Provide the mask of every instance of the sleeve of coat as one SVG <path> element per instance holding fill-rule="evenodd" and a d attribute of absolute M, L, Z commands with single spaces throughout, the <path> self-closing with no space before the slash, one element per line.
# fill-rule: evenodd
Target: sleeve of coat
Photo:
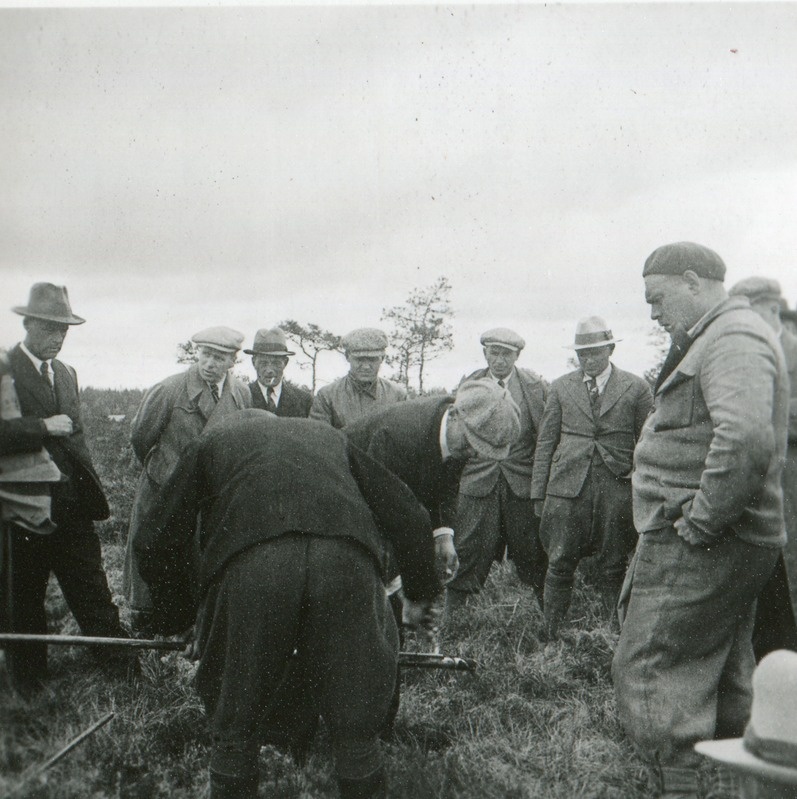
<path fill-rule="evenodd" d="M 559 443 L 562 418 L 562 410 L 558 391 L 550 390 L 547 396 L 545 407 L 537 437 L 534 460 L 530 496 L 532 500 L 545 500 L 547 486 L 553 455 Z"/>
<path fill-rule="evenodd" d="M 31 417 L 22 417 L 14 419 L 0 419 L 0 455 L 8 455 L 38 452 L 43 447 L 46 434 L 46 427 L 42 419 Z"/>
<path fill-rule="evenodd" d="M 326 423 L 333 427 L 333 410 L 332 405 L 325 392 L 320 389 L 313 399 L 310 409 L 308 418 Z"/>
<path fill-rule="evenodd" d="M 764 338 L 749 331 L 730 331 L 709 344 L 700 374 L 700 385 L 712 423 L 713 433 L 698 491 L 684 511 L 684 518 L 707 538 L 715 538 L 737 520 L 763 486 L 776 443 L 773 416 L 777 375 L 777 358 L 771 347 Z"/>
<path fill-rule="evenodd" d="M 431 524 L 428 513 L 408 487 L 378 462 L 350 443 L 348 447 L 350 469 L 362 495 L 371 510 L 378 528 L 391 542 L 398 561 L 405 593 L 412 600 L 432 599 L 440 592 L 440 584 L 435 572 L 435 555 Z"/>
<path fill-rule="evenodd" d="M 653 407 L 654 401 L 652 391 L 646 380 L 640 387 L 637 398 L 635 410 L 634 430 L 635 438 L 635 442 L 639 440 L 645 422 Z"/>
<path fill-rule="evenodd" d="M 203 494 L 201 487 L 200 448 L 201 441 L 197 440 L 190 445 L 182 456 L 174 473 L 162 488 L 150 511 L 143 520 L 140 535 L 133 541 L 141 575 L 149 586 L 153 601 L 154 627 L 163 634 L 172 634 L 185 629 L 194 622 L 197 607 L 196 586 L 197 578 L 195 544 L 195 529 L 200 500 Z"/>
<path fill-rule="evenodd" d="M 166 383 L 159 383 L 146 392 L 136 413 L 131 424 L 131 443 L 138 460 L 143 464 L 151 449 L 156 445 L 168 423 L 171 416 L 174 401 L 173 392 Z"/>

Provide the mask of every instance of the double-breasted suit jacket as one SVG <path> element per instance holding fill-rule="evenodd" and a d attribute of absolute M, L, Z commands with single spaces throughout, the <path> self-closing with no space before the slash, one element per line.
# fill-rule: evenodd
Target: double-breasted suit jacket
<path fill-rule="evenodd" d="M 198 367 L 195 363 L 187 371 L 171 376 L 154 386 L 145 395 L 131 425 L 131 442 L 135 453 L 144 468 L 139 481 L 130 520 L 124 574 L 124 589 L 131 607 L 136 610 L 148 610 L 151 604 L 147 586 L 140 576 L 134 552 L 135 541 L 140 534 L 143 520 L 154 502 L 160 488 L 171 476 L 184 450 L 201 435 L 205 428 L 251 405 L 251 395 L 245 384 L 228 373 L 218 402 L 214 401 L 207 383 L 200 377 Z"/>
<path fill-rule="evenodd" d="M 278 417 L 285 417 L 308 418 L 313 399 L 311 393 L 283 380 L 280 396 L 276 411 Z M 257 381 L 253 381 L 249 384 L 252 400 L 252 407 L 265 410 L 269 410 L 267 401 Z"/>

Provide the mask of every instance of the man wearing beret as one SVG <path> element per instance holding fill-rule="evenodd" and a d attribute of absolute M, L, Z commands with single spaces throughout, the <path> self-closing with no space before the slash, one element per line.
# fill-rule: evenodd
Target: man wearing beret
<path fill-rule="evenodd" d="M 313 395 L 283 379 L 283 373 L 289 359 L 295 353 L 287 349 L 287 341 L 284 333 L 280 328 L 260 329 L 255 335 L 253 349 L 244 349 L 245 353 L 252 355 L 252 362 L 258 378 L 249 385 L 252 397 L 252 407 L 267 410 L 281 417 L 298 417 L 305 418 L 309 415 Z"/>
<path fill-rule="evenodd" d="M 790 385 L 788 444 L 783 479 L 784 517 L 788 541 L 784 550 L 785 564 L 780 560 L 774 575 L 762 593 L 758 603 L 754 642 L 757 659 L 778 648 L 797 649 L 797 629 L 794 624 L 797 613 L 797 338 L 781 322 L 782 301 L 780 284 L 775 280 L 762 277 L 750 277 L 740 281 L 728 291 L 731 296 L 747 297 L 753 310 L 774 330 L 779 339 L 786 361 Z"/>
<path fill-rule="evenodd" d="M 486 580 L 493 561 L 502 559 L 505 549 L 514 562 L 521 581 L 533 588 L 538 601 L 542 603 L 547 560 L 539 538 L 539 523 L 533 512 L 530 494 L 533 457 L 547 393 L 544 383 L 535 373 L 514 365 L 526 343 L 516 332 L 506 328 L 495 328 L 484 333 L 480 340 L 488 366 L 472 373 L 462 381 L 488 380 L 509 394 L 520 411 L 520 431 L 516 441 L 508 450 L 494 448 L 485 438 L 464 468 L 459 487 L 457 522 L 457 546 L 460 562 L 459 574 L 446 586 L 447 617 L 466 602 L 469 595 L 480 591 Z M 482 423 L 489 426 L 489 418 L 484 418 Z"/>
<path fill-rule="evenodd" d="M 653 403 L 651 389 L 645 380 L 615 367 L 610 360 L 616 341 L 603 318 L 594 315 L 578 322 L 574 345 L 580 368 L 555 380 L 551 386 L 537 440 L 531 494 L 537 515 L 541 517 L 541 537 L 548 556 L 544 608 L 547 632 L 555 637 L 569 610 L 576 567 L 581 559 L 596 553 L 598 569 L 596 584 L 608 619 L 612 621 L 629 556 L 638 541 L 632 518 L 630 480 L 633 450 Z"/>
<path fill-rule="evenodd" d="M 110 512 L 100 481 L 95 471 L 83 433 L 76 370 L 57 359 L 70 326 L 83 324 L 85 320 L 72 313 L 66 288 L 48 283 L 35 283 L 31 289 L 28 304 L 12 310 L 23 317 L 26 338 L 7 354 L 18 405 L 14 418 L 5 418 L 0 428 L 2 452 L 40 453 L 43 447 L 61 475 L 55 482 L 29 482 L 17 484 L 20 495 L 28 492 L 37 505 L 7 516 L 3 584 L 12 588 L 2 603 L 12 632 L 46 634 L 45 595 L 50 573 L 54 573 L 66 600 L 84 635 L 126 638 L 117 609 L 112 600 L 102 562 L 101 545 L 93 521 L 107 519 Z M 11 681 L 23 694 L 37 690 L 47 672 L 47 646 L 39 644 L 16 644 L 6 652 Z M 103 649 L 94 654 L 112 666 L 135 666 L 136 660 Z"/>
<path fill-rule="evenodd" d="M 383 331 L 373 328 L 360 328 L 352 331 L 341 339 L 345 356 L 350 366 L 349 374 L 318 390 L 313 401 L 309 418 L 327 423 L 340 429 L 373 411 L 407 399 L 407 394 L 403 386 L 378 376 L 388 343 L 387 337 Z"/>
<path fill-rule="evenodd" d="M 151 600 L 148 587 L 140 576 L 135 551 L 135 541 L 141 533 L 143 520 L 152 507 L 159 489 L 171 476 L 183 451 L 210 425 L 217 423 L 234 412 L 251 406 L 251 394 L 246 385 L 232 375 L 231 370 L 243 342 L 243 334 L 224 325 L 203 329 L 190 338 L 196 347 L 197 361 L 185 371 L 171 376 L 151 388 L 144 396 L 131 425 L 131 441 L 134 452 L 143 466 L 131 514 L 124 571 L 124 589 L 133 614 L 132 621 L 134 628 L 146 633 L 151 611 Z"/>
<path fill-rule="evenodd" d="M 714 251 L 688 241 L 658 247 L 646 260 L 643 275 L 652 317 L 669 332 L 673 343 L 655 385 L 655 409 L 646 422 L 635 451 L 632 485 L 634 519 L 640 540 L 619 600 L 624 619 L 612 669 L 620 720 L 635 746 L 652 768 L 658 797 L 695 799 L 700 795 L 697 772 L 699 757 L 692 747 L 699 740 L 742 736 L 750 711 L 754 659 L 751 639 L 757 597 L 772 574 L 781 548 L 785 543 L 781 483 L 787 437 L 789 389 L 785 360 L 776 335 L 742 298 L 728 296 L 724 288 L 725 264 Z M 733 795 L 719 792 L 729 776 L 721 769 L 711 774 L 713 796 Z"/>

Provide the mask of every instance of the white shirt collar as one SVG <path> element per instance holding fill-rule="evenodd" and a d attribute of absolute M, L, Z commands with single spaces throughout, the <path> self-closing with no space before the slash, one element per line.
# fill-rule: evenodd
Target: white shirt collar
<path fill-rule="evenodd" d="M 20 347 L 27 356 L 31 361 L 35 367 L 37 371 L 41 372 L 41 364 L 45 362 L 47 363 L 50 370 L 52 373 L 52 360 L 47 361 L 43 361 L 33 354 L 26 346 L 24 342 L 20 342 Z"/>
<path fill-rule="evenodd" d="M 220 398 L 226 381 L 226 374 L 225 374 L 220 381 L 219 381 L 215 384 L 217 388 L 219 396 Z M 212 385 L 208 383 L 207 385 Z"/>
<path fill-rule="evenodd" d="M 605 370 L 595 377 L 597 387 L 599 394 L 602 394 L 611 374 L 612 368 L 611 361 L 607 366 Z M 583 377 L 583 382 L 587 382 L 592 378 L 584 372 Z"/>
<path fill-rule="evenodd" d="M 275 405 L 279 405 L 279 401 L 281 396 L 283 383 L 282 380 L 275 386 L 271 387 L 265 386 L 258 381 L 258 385 L 264 398 L 268 402 L 268 393 L 270 387 L 272 391 Z"/>
<path fill-rule="evenodd" d="M 505 388 L 509 383 L 514 373 L 514 366 L 508 376 L 504 378 L 500 378 L 504 385 Z M 499 378 L 497 377 L 488 369 L 488 375 L 490 379 L 497 384 L 499 382 Z"/>

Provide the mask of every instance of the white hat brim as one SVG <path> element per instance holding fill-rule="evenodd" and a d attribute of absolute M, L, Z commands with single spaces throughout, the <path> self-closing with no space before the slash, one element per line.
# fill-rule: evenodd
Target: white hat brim
<path fill-rule="evenodd" d="M 623 341 L 620 339 L 612 338 L 612 339 L 590 344 L 578 345 L 573 344 L 564 346 L 565 349 L 576 350 L 596 348 L 613 344 Z"/>
<path fill-rule="evenodd" d="M 695 746 L 696 751 L 733 769 L 762 776 L 770 780 L 792 784 L 797 784 L 797 768 L 791 768 L 769 763 L 749 752 L 744 746 L 742 738 L 700 741 Z"/>

